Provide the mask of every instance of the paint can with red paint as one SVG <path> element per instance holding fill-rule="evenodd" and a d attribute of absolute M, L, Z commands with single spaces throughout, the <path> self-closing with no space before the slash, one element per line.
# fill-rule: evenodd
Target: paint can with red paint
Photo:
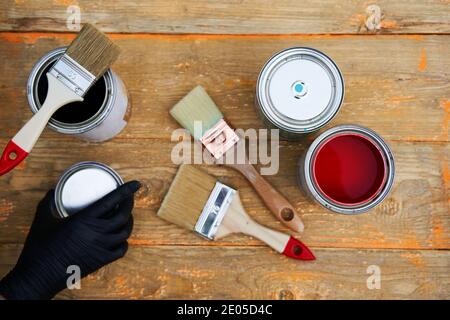
<path fill-rule="evenodd" d="M 266 63 L 260 72 L 257 82 L 256 88 L 255 107 L 266 127 L 279 129 L 280 137 L 289 140 L 299 140 L 309 133 L 317 131 L 331 121 L 338 112 L 344 99 L 344 80 L 341 72 L 333 60 L 324 53 L 315 49 L 303 47 L 293 47 L 281 51 L 273 55 Z"/>
<path fill-rule="evenodd" d="M 111 139 L 121 132 L 128 123 L 131 112 L 131 108 L 127 91 L 125 85 L 116 73 L 109 69 L 92 87 L 88 92 L 82 102 L 74 102 L 61 107 L 52 117 L 47 126 L 54 131 L 64 134 L 71 135 L 92 142 L 102 142 Z M 60 56 L 64 54 L 66 47 L 61 47 L 53 50 L 44 55 L 34 66 L 29 76 L 27 86 L 27 97 L 31 111 L 35 113 L 40 109 L 46 97 L 48 85 L 46 74 Z"/>
<path fill-rule="evenodd" d="M 367 128 L 354 125 L 341 125 L 325 131 L 316 138 L 299 161 L 298 172 L 299 183 L 309 196 L 323 206 L 335 212 L 346 214 L 356 214 L 368 211 L 386 198 L 392 188 L 395 172 L 394 158 L 391 150 L 384 140 L 375 132 Z"/>

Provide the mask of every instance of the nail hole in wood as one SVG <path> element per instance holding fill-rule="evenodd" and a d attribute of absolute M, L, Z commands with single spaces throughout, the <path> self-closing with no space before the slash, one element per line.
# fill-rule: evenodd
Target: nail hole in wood
<path fill-rule="evenodd" d="M 285 208 L 281 211 L 281 215 L 284 221 L 291 221 L 294 217 L 294 212 L 289 208 Z"/>
<path fill-rule="evenodd" d="M 12 151 L 14 152 L 10 152 L 8 156 L 10 160 L 14 160 L 18 157 L 17 156 L 16 152 Z"/>

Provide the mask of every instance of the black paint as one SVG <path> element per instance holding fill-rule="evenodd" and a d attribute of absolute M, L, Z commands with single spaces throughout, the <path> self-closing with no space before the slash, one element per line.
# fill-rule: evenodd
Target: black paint
<path fill-rule="evenodd" d="M 52 116 L 52 118 L 63 123 L 74 124 L 83 122 L 89 119 L 95 115 L 103 105 L 106 97 L 106 86 L 104 78 L 102 77 L 91 87 L 85 96 L 83 102 L 73 102 L 63 106 Z M 52 62 L 44 71 L 38 81 L 37 88 L 38 101 L 41 105 L 44 103 L 48 89 L 47 73 L 53 65 Z"/>

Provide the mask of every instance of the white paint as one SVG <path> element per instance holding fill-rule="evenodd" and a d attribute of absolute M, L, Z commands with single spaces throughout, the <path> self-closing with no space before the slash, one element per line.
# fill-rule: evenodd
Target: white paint
<path fill-rule="evenodd" d="M 97 168 L 91 168 L 82 170 L 76 172 L 69 177 L 65 183 L 63 188 L 61 197 L 64 208 L 69 214 L 76 212 L 88 206 L 106 195 L 117 188 L 117 182 L 113 176 L 107 171 Z"/>

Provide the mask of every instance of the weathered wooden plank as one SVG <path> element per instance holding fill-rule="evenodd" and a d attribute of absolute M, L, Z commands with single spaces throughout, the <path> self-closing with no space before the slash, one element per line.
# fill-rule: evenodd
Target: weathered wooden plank
<path fill-rule="evenodd" d="M 317 48 L 329 54 L 337 63 L 342 70 L 346 81 L 346 97 L 341 111 L 331 125 L 346 123 L 356 123 L 372 128 L 388 139 L 412 141 L 449 141 L 450 61 L 450 36 L 284 36 L 278 37 L 202 35 L 198 36 L 124 35 L 112 34 L 112 38 L 123 48 L 123 53 L 114 67 L 128 86 L 134 108 L 131 122 L 122 138 L 170 138 L 171 132 L 179 125 L 168 115 L 168 110 L 196 84 L 203 84 L 234 127 L 246 129 L 263 127 L 253 107 L 256 78 L 263 64 L 273 53 L 283 48 L 298 45 Z M 8 57 L 8 63 L 0 64 L 0 96 L 3 102 L 0 117 L 0 138 L 10 137 L 30 116 L 25 95 L 25 89 L 28 73 L 37 59 L 52 48 L 69 43 L 74 35 L 0 33 L 0 56 Z"/>
<path fill-rule="evenodd" d="M 3 0 L 0 4 L 0 30 L 29 31 L 43 30 L 48 31 L 64 31 L 71 27 L 74 20 L 74 13 L 79 12 L 82 22 L 88 21 L 96 24 L 109 32 L 173 33 L 268 34 L 364 33 L 369 32 L 396 33 L 441 33 L 450 31 L 448 2 L 438 0 L 428 1 L 395 1 L 381 0 L 374 4 L 361 0 L 356 1 L 344 0 L 339 2 L 323 0 L 318 1 L 308 0 L 300 4 L 294 0 L 260 1 L 255 0 L 243 1 L 160 1 L 111 1 L 57 0 L 52 2 L 33 0 Z"/>
<path fill-rule="evenodd" d="M 131 246 L 126 256 L 122 259 L 104 268 L 82 280 L 80 290 L 65 290 L 56 297 L 62 299 L 73 298 L 86 299 L 280 299 L 448 299 L 450 290 L 450 251 L 342 250 L 315 249 L 317 260 L 313 262 L 302 262 L 281 256 L 266 248 L 215 247 L 203 248 L 192 246 L 161 246 L 155 247 Z M 20 245 L 0 245 L 0 277 L 4 275 L 14 264 L 20 252 Z M 381 272 L 381 289 L 368 289 L 368 266 L 378 267 Z"/>
<path fill-rule="evenodd" d="M 450 249 L 450 220 L 448 202 L 448 159 L 450 145 L 446 143 L 422 143 L 390 142 L 396 159 L 396 181 L 390 197 L 373 211 L 357 216 L 348 216 L 332 213 L 309 201 L 298 187 L 296 180 L 296 163 L 306 146 L 300 144 L 282 143 L 280 150 L 280 167 L 277 175 L 267 177 L 270 182 L 284 193 L 301 214 L 306 226 L 302 239 L 308 244 L 315 247 L 326 247 L 430 249 L 435 248 Z M 96 160 L 111 165 L 126 179 L 141 179 L 146 186 L 137 198 L 135 213 L 135 225 L 131 242 L 135 244 L 159 245 L 163 244 L 186 245 L 261 245 L 259 241 L 243 236 L 227 238 L 217 243 L 209 243 L 189 232 L 160 220 L 155 214 L 175 174 L 177 166 L 172 164 L 170 156 L 172 148 L 177 144 L 153 139 L 117 139 L 101 145 L 90 144 L 73 139 L 55 140 L 49 138 L 53 133 L 46 133 L 24 165 L 0 179 L 0 243 L 19 243 L 23 242 L 35 211 L 35 207 L 46 191 L 54 185 L 62 171 L 75 162 L 89 160 Z M 216 175 L 224 182 L 240 190 L 244 206 L 257 221 L 276 229 L 287 231 L 270 213 L 244 178 L 230 169 L 209 165 L 206 170 Z"/>

